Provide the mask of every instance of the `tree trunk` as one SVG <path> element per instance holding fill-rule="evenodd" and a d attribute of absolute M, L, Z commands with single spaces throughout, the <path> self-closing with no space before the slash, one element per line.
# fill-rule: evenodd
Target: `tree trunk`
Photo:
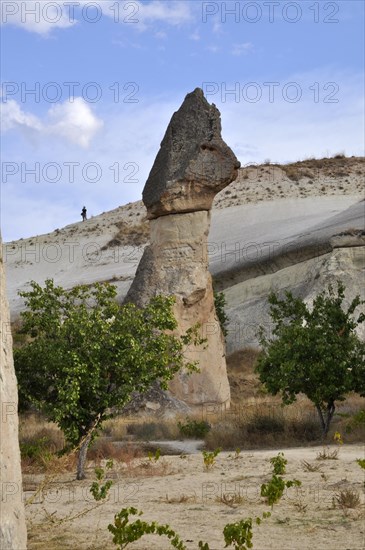
<path fill-rule="evenodd" d="M 80 447 L 78 459 L 77 470 L 77 475 L 76 479 L 79 480 L 85 479 L 85 472 L 84 472 L 87 455 L 88 448 L 91 440 L 92 435 L 92 431 L 90 431 L 85 437 Z"/>
<path fill-rule="evenodd" d="M 335 410 L 335 405 L 333 400 L 331 400 L 327 405 L 326 412 L 325 416 L 319 404 L 315 405 L 319 416 L 322 430 L 322 440 L 325 440 L 328 434 L 329 429 Z"/>
<path fill-rule="evenodd" d="M 324 440 L 326 436 L 325 429 L 326 426 L 322 410 L 319 404 L 315 404 L 320 420 L 322 431 L 322 440 Z"/>
<path fill-rule="evenodd" d="M 333 401 L 330 401 L 327 406 L 326 416 L 325 429 L 325 436 L 327 436 L 329 430 L 330 424 L 332 420 L 335 410 L 335 405 Z"/>

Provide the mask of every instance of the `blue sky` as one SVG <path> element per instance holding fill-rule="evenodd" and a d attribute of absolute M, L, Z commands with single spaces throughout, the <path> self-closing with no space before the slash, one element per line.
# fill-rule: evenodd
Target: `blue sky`
<path fill-rule="evenodd" d="M 82 206 L 86 205 L 90 216 L 139 199 L 169 120 L 188 92 L 199 86 L 205 91 L 208 101 L 216 103 L 222 114 L 223 136 L 243 165 L 267 160 L 284 162 L 300 160 L 310 156 L 321 157 L 343 152 L 349 155 L 363 155 L 364 145 L 364 29 L 364 3 L 360 1 L 222 1 L 202 2 L 198 0 L 100 1 L 3 1 L 1 5 L 2 56 L 1 89 L 2 133 L 1 227 L 4 241 L 48 232 L 79 220 Z"/>

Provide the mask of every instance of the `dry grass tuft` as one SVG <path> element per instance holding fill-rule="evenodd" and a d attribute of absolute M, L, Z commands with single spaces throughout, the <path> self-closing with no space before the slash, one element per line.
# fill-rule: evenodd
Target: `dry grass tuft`
<path fill-rule="evenodd" d="M 335 494 L 334 499 L 334 504 L 339 506 L 342 509 L 346 508 L 347 509 L 351 508 L 352 509 L 356 508 L 361 505 L 360 495 L 358 491 L 354 489 L 349 488 L 342 490 Z"/>
<path fill-rule="evenodd" d="M 222 503 L 232 508 L 236 508 L 239 505 L 243 504 L 245 501 L 244 497 L 241 495 L 236 493 L 228 494 L 225 493 L 220 496 L 216 496 L 216 502 Z"/>
<path fill-rule="evenodd" d="M 316 460 L 336 460 L 338 459 L 339 449 L 337 448 L 330 450 L 329 447 L 323 449 L 317 453 Z"/>
<path fill-rule="evenodd" d="M 320 471 L 321 465 L 319 464 L 312 464 L 304 460 L 301 463 L 304 471 L 309 472 L 315 472 Z"/>

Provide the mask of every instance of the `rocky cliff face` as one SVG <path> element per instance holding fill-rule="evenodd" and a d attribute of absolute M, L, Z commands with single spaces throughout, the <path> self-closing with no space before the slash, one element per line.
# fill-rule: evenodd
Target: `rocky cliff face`
<path fill-rule="evenodd" d="M 179 334 L 185 333 L 188 328 L 198 323 L 201 327 L 202 335 L 207 341 L 205 349 L 188 349 L 185 356 L 190 360 L 198 360 L 200 373 L 189 375 L 179 374 L 169 386 L 173 395 L 191 405 L 199 405 L 206 402 L 229 403 L 230 393 L 226 370 L 225 345 L 215 310 L 211 275 L 208 270 L 207 242 L 210 225 L 210 210 L 215 195 L 237 177 L 239 163 L 231 150 L 221 138 L 220 114 L 214 105 L 209 105 L 199 88 L 186 97 L 179 111 L 173 115 L 143 192 L 143 200 L 147 208 L 147 214 L 150 221 L 150 244 L 145 250 L 126 299 L 143 306 L 156 294 L 174 295 L 176 299 L 175 310 Z"/>
<path fill-rule="evenodd" d="M 6 297 L 5 278 L 3 266 L 2 254 L 0 252 L 0 278 L 1 334 L 0 355 L 0 403 L 1 408 L 0 423 L 0 451 L 1 503 L 0 546 L 1 550 L 25 550 L 27 542 L 24 509 L 22 498 L 22 484 L 20 464 L 20 455 L 18 437 L 18 422 L 17 407 L 18 403 L 17 392 L 17 383 L 14 370 L 12 351 L 12 340 L 10 328 L 8 305 Z"/>
<path fill-rule="evenodd" d="M 229 319 L 227 341 L 227 355 L 248 348 L 259 348 L 257 334 L 260 325 L 270 332 L 272 323 L 269 314 L 268 294 L 273 290 L 281 295 L 287 290 L 311 304 L 316 295 L 330 285 L 335 286 L 340 279 L 346 287 L 345 297 L 348 305 L 358 293 L 364 301 L 365 297 L 364 281 L 365 277 L 365 201 L 360 201 L 339 213 L 319 220 L 311 226 L 308 226 L 310 212 L 314 222 L 317 218 L 314 204 L 310 202 L 307 206 L 303 203 L 299 212 L 297 202 L 285 201 L 285 219 L 281 221 L 275 232 L 275 219 L 267 221 L 264 205 L 260 210 L 256 223 L 246 226 L 245 235 L 240 241 L 239 228 L 242 212 L 230 216 L 230 241 L 221 240 L 222 228 L 216 226 L 211 236 L 216 241 L 211 247 L 210 266 L 217 288 L 224 291 L 226 299 L 226 309 Z M 365 339 L 365 327 L 361 326 L 358 330 L 360 338 Z M 222 227 L 225 223 L 224 216 L 220 221 Z M 296 232 L 291 231 L 295 220 Z M 251 238 L 255 234 L 255 241 Z"/>

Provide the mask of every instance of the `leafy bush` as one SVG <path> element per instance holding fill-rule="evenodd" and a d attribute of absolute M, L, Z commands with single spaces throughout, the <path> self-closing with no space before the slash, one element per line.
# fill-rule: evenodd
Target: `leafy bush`
<path fill-rule="evenodd" d="M 95 468 L 95 473 L 97 480 L 93 482 L 90 488 L 90 491 L 95 500 L 98 501 L 104 500 L 108 496 L 109 490 L 113 482 L 110 480 L 103 482 L 105 478 L 106 472 L 103 468 Z M 113 465 L 113 460 L 108 460 L 106 464 L 106 470 L 112 469 Z"/>
<path fill-rule="evenodd" d="M 47 436 L 44 436 L 30 442 L 20 442 L 20 449 L 22 458 L 36 459 L 49 455 L 50 457 L 52 453 L 49 446 L 50 445 L 50 441 Z"/>
<path fill-rule="evenodd" d="M 148 523 L 138 519 L 129 524 L 129 515 L 136 515 L 141 516 L 143 513 L 135 508 L 131 507 L 122 509 L 119 513 L 114 516 L 114 524 L 108 524 L 108 530 L 113 534 L 113 543 L 121 550 L 125 549 L 129 544 L 142 538 L 144 535 L 153 534 L 160 536 L 165 536 L 169 539 L 171 546 L 179 550 L 187 550 L 181 538 L 168 524 L 162 525 L 156 522 Z M 246 518 L 235 523 L 227 524 L 224 528 L 223 532 L 225 547 L 233 546 L 235 550 L 247 550 L 253 547 L 252 540 L 253 533 L 252 532 L 253 518 Z M 261 517 L 255 517 L 255 523 L 259 525 L 263 519 L 270 517 L 270 512 L 264 512 Z M 199 550 L 210 550 L 209 544 L 199 540 L 198 546 Z"/>
<path fill-rule="evenodd" d="M 177 424 L 180 432 L 183 436 L 201 439 L 205 437 L 211 428 L 210 424 L 206 421 L 202 421 L 192 420 L 186 418 L 185 424 L 179 421 Z"/>
<path fill-rule="evenodd" d="M 273 508 L 273 505 L 280 500 L 284 492 L 285 488 L 289 488 L 293 486 L 300 486 L 301 482 L 297 480 L 284 481 L 283 478 L 274 474 L 268 484 L 261 484 L 261 495 L 267 499 L 267 503 Z"/>
<path fill-rule="evenodd" d="M 270 463 L 272 464 L 274 474 L 278 475 L 282 475 L 285 474 L 287 461 L 284 457 L 284 454 L 280 451 L 277 456 L 270 459 Z"/>
<path fill-rule="evenodd" d="M 207 470 L 211 469 L 214 465 L 215 463 L 215 459 L 221 451 L 221 448 L 218 448 L 211 452 L 207 451 L 202 451 L 204 465 Z"/>
<path fill-rule="evenodd" d="M 178 550 L 187 550 L 181 539 L 169 525 L 161 525 L 156 522 L 147 523 L 138 519 L 132 523 L 129 523 L 129 515 L 136 515 L 141 516 L 143 513 L 132 507 L 122 509 L 114 518 L 114 524 L 108 524 L 108 530 L 113 534 L 113 542 L 121 550 L 125 548 L 130 543 L 138 540 L 147 534 L 155 534 L 161 536 L 167 536 L 172 546 Z"/>

